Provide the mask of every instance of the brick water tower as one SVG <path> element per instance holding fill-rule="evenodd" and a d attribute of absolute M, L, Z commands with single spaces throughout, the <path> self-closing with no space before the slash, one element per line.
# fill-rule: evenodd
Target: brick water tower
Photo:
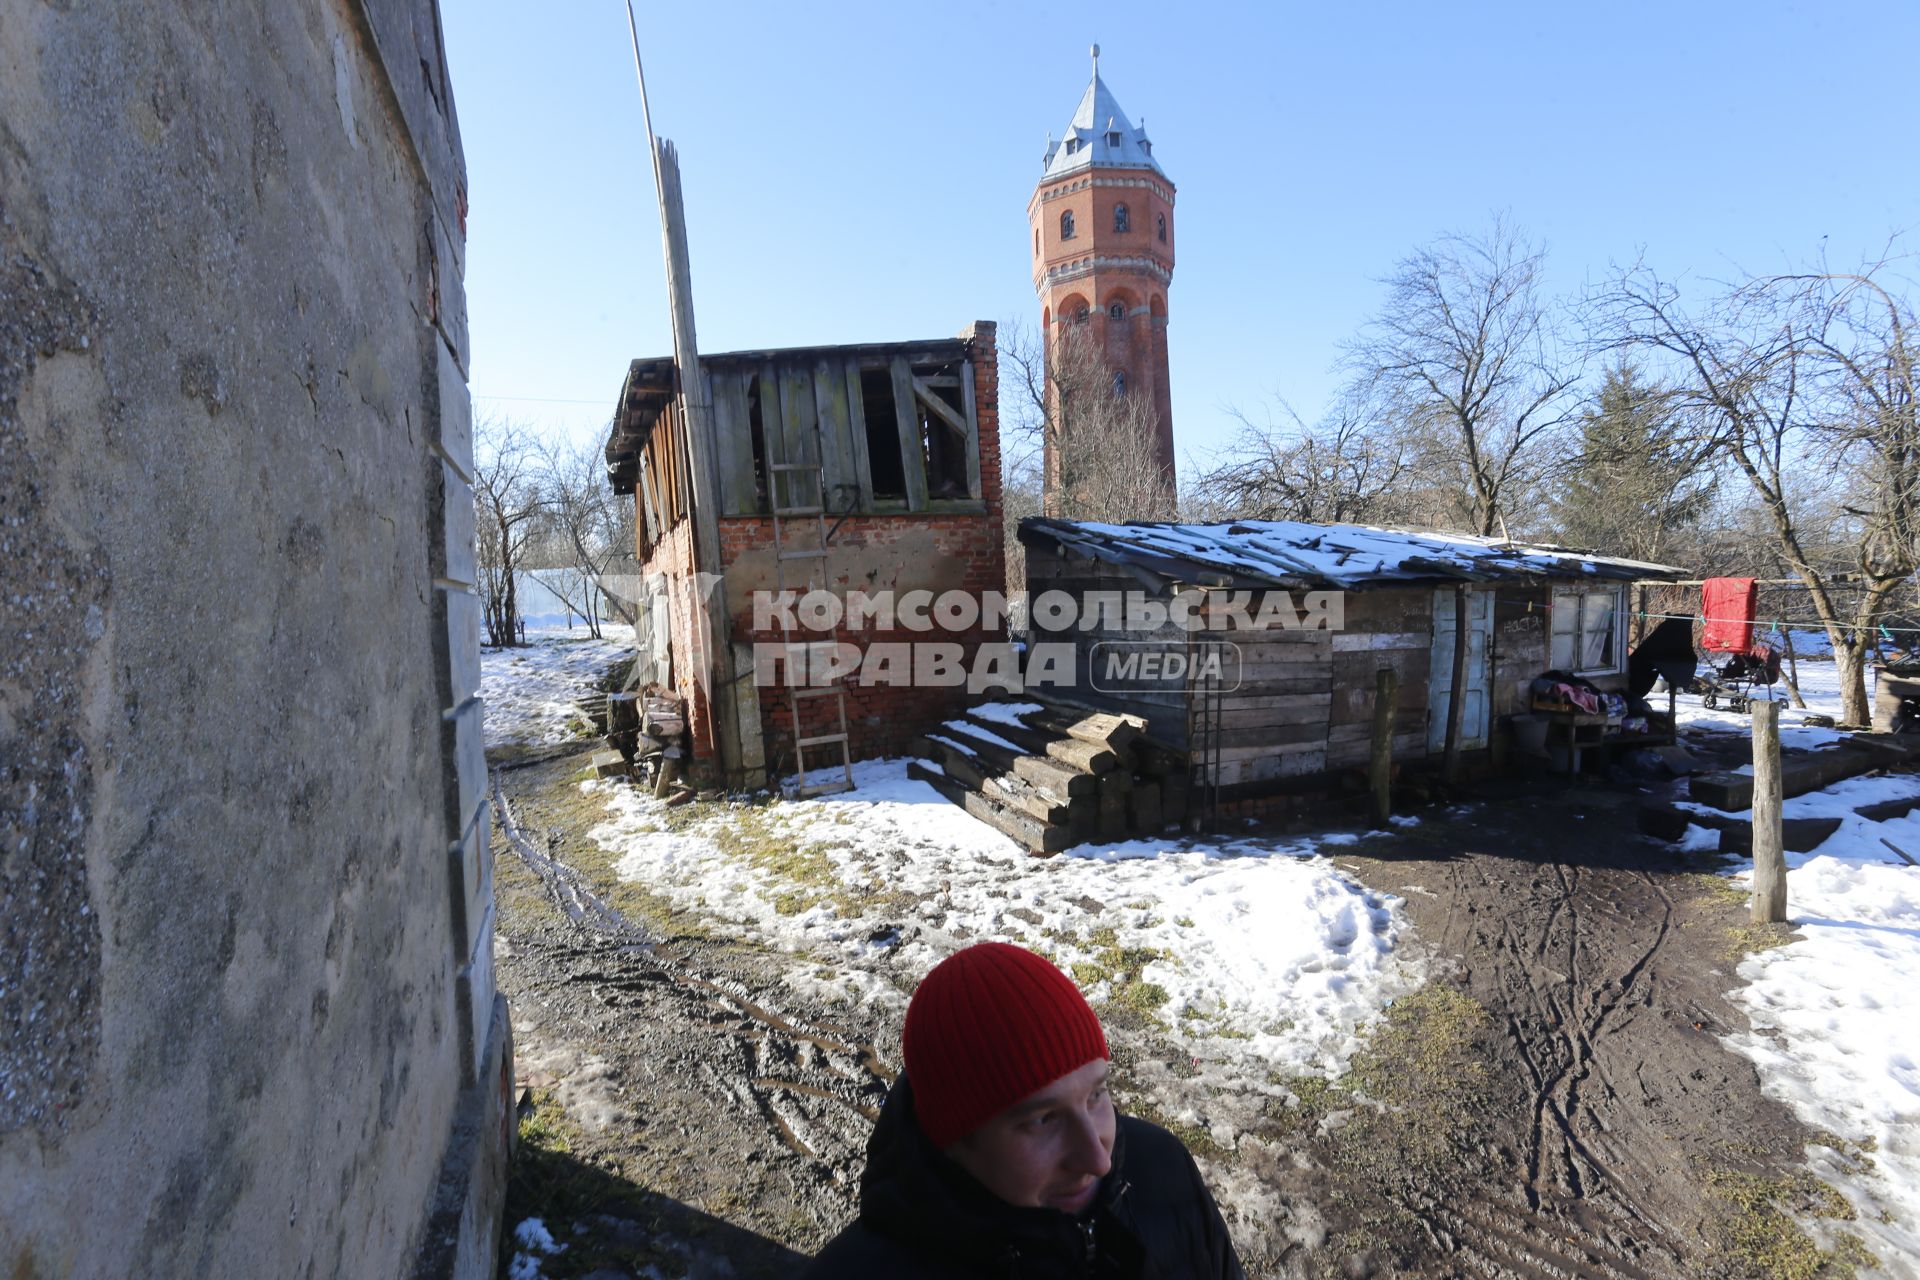
<path fill-rule="evenodd" d="M 1049 137 L 1041 178 L 1029 202 L 1034 285 L 1042 308 L 1041 324 L 1051 355 L 1074 326 L 1086 326 L 1092 348 L 1104 362 L 1116 392 L 1147 398 L 1152 408 L 1153 451 L 1172 486 L 1174 470 L 1167 342 L 1168 290 L 1174 266 L 1174 186 L 1155 158 L 1144 125 L 1134 127 L 1098 73 L 1099 46 L 1094 45 L 1092 78 L 1062 138 Z M 1053 494 L 1060 475 L 1053 440 L 1048 439 L 1045 460 L 1046 489 Z"/>

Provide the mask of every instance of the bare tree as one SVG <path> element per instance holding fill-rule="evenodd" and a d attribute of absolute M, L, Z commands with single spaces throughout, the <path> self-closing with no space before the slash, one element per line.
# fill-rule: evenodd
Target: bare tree
<path fill-rule="evenodd" d="M 1344 395 L 1318 425 L 1309 427 L 1286 403 L 1279 404 L 1285 420 L 1255 422 L 1243 413 L 1235 412 L 1242 428 L 1223 461 L 1200 478 L 1189 501 L 1216 519 L 1233 518 L 1338 523 L 1392 519 L 1400 513 L 1393 497 L 1410 478 L 1411 455 L 1400 426 L 1363 395 Z"/>
<path fill-rule="evenodd" d="M 1538 292 L 1545 253 L 1500 219 L 1485 236 L 1449 235 L 1405 258 L 1386 282 L 1389 292 L 1382 311 L 1347 349 L 1347 362 L 1373 395 L 1402 405 L 1408 426 L 1425 447 L 1423 463 L 1458 487 L 1461 517 L 1477 534 L 1493 535 L 1511 514 L 1516 492 L 1540 479 L 1555 459 L 1553 435 L 1568 420 L 1581 371 L 1577 353 L 1564 350 L 1551 313 Z"/>
<path fill-rule="evenodd" d="M 479 415 L 475 421 L 475 468 L 474 491 L 477 560 L 482 607 L 490 645 L 499 646 L 517 644 L 519 615 L 515 579 L 540 528 L 545 511 L 540 451 L 523 425 L 490 415 Z"/>
<path fill-rule="evenodd" d="M 592 443 L 549 443 L 539 448 L 541 481 L 545 496 L 546 519 L 542 523 L 539 558 L 543 567 L 552 570 L 542 581 L 574 612 L 584 617 L 590 634 L 599 638 L 601 620 L 608 613 L 629 626 L 635 623 L 637 592 L 632 504 L 617 500 L 611 489 L 599 447 Z"/>
<path fill-rule="evenodd" d="M 1682 304 L 1679 289 L 1640 266 L 1627 270 L 1601 299 L 1613 342 L 1660 355 L 1670 362 L 1674 385 L 1709 422 L 1714 443 L 1725 449 L 1752 488 L 1786 567 L 1804 583 L 1813 611 L 1833 644 L 1846 722 L 1865 723 L 1870 717 L 1863 670 L 1879 622 L 1920 563 L 1915 511 L 1920 485 L 1920 424 L 1916 424 L 1914 314 L 1911 304 L 1889 286 L 1884 262 L 1853 273 L 1822 272 L 1761 278 L 1724 288 L 1695 313 Z"/>
<path fill-rule="evenodd" d="M 1029 457 L 1035 450 L 1042 455 L 1044 504 L 1046 513 L 1060 518 L 1089 520 L 1170 519 L 1176 510 L 1173 486 L 1155 451 L 1156 415 L 1148 397 L 1127 393 L 1094 345 L 1085 326 L 1069 323 L 1038 339 L 1030 338 L 1015 324 L 1003 346 L 1020 391 L 1012 418 L 1014 433 Z"/>

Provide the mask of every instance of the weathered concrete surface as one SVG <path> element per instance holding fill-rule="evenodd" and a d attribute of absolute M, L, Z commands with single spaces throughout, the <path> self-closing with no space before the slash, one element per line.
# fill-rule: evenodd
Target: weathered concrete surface
<path fill-rule="evenodd" d="M 504 1007 L 495 1004 L 471 564 L 466 334 L 462 285 L 464 177 L 433 0 L 151 4 L 9 4 L 0 27 L 0 1276 L 389 1276 L 445 1253 L 485 1272 L 497 1226 L 484 1189 L 502 1150 L 503 1083 Z M 430 1240 L 429 1222 L 449 1201 L 474 1205 L 455 1251 Z"/>

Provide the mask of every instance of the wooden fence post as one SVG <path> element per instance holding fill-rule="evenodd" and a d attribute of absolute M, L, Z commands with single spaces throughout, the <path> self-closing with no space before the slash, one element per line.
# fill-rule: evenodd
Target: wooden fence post
<path fill-rule="evenodd" d="M 1754 777 L 1752 819 L 1752 843 L 1754 870 L 1751 918 L 1754 923 L 1778 923 L 1786 920 L 1787 888 L 1782 825 L 1783 798 L 1778 723 L 1779 703 L 1770 700 L 1752 703 L 1752 740 Z"/>
<path fill-rule="evenodd" d="M 1387 827 L 1392 812 L 1391 797 L 1392 742 L 1397 700 L 1397 672 L 1391 667 L 1378 670 L 1372 729 L 1369 775 L 1373 826 Z"/>

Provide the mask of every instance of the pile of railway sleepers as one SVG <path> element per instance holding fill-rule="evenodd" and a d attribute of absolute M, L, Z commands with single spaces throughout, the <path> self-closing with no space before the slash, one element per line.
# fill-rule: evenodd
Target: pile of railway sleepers
<path fill-rule="evenodd" d="M 1051 854 L 1090 840 L 1114 841 L 1133 835 L 1156 836 L 1185 820 L 1188 775 L 1185 758 L 1145 740 L 1143 719 L 1064 705 L 1033 702 L 996 702 L 976 707 L 921 738 L 922 758 L 909 765 L 909 773 L 1036 854 Z"/>

